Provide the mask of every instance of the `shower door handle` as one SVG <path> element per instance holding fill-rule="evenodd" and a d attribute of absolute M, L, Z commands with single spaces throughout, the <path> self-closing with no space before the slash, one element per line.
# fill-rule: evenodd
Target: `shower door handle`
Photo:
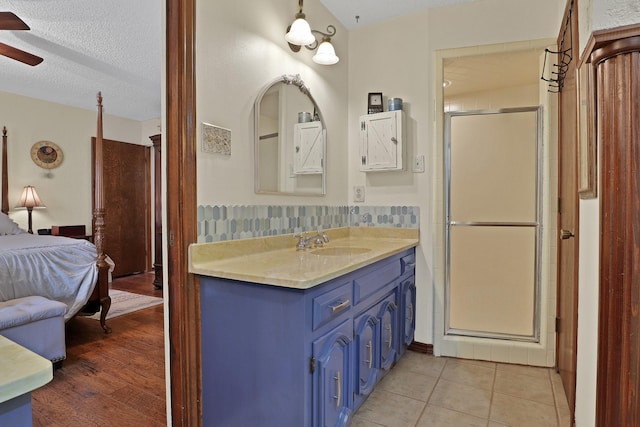
<path fill-rule="evenodd" d="M 567 240 L 571 238 L 575 237 L 575 236 L 571 231 L 562 229 L 560 231 L 560 238 L 563 240 Z"/>

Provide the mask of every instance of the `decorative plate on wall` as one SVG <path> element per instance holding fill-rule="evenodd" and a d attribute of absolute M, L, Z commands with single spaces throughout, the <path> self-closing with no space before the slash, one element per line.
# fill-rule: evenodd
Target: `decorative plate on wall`
<path fill-rule="evenodd" d="M 48 141 L 39 141 L 34 144 L 31 149 L 31 157 L 35 164 L 46 169 L 51 169 L 61 165 L 63 158 L 63 153 L 60 147 L 55 143 Z"/>

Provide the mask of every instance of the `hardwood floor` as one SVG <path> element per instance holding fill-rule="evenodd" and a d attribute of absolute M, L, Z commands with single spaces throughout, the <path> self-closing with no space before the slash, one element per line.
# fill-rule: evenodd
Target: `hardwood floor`
<path fill-rule="evenodd" d="M 112 334 L 105 334 L 100 327 L 99 322 L 88 318 L 78 317 L 69 320 L 66 325 L 66 348 L 67 356 L 62 368 L 54 372 L 54 379 L 48 384 L 32 393 L 33 426 L 166 426 L 163 305 L 153 307 L 108 320 L 107 324 L 112 328 Z M 153 289 L 153 272 L 138 275 L 114 279 L 111 288 L 148 295 L 162 296 L 162 291 Z"/>

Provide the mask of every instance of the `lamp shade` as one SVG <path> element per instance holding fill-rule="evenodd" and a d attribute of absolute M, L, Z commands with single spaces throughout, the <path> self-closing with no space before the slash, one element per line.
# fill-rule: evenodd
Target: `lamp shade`
<path fill-rule="evenodd" d="M 312 60 L 316 63 L 323 65 L 331 65 L 336 64 L 339 60 L 335 53 L 335 49 L 328 39 L 325 38 L 318 48 L 317 53 L 313 56 Z"/>
<path fill-rule="evenodd" d="M 300 46 L 305 45 L 311 44 L 315 42 L 315 38 L 311 32 L 310 26 L 304 18 L 304 14 L 298 14 L 296 19 L 291 26 L 289 30 L 285 36 L 285 40 L 289 43 Z"/>
<path fill-rule="evenodd" d="M 31 208 L 38 207 L 45 207 L 39 198 L 36 191 L 35 187 L 29 185 L 24 187 L 19 203 L 17 207 Z"/>

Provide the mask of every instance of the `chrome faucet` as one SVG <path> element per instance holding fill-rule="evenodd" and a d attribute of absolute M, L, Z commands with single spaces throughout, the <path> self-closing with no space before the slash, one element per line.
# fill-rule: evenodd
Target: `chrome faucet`
<path fill-rule="evenodd" d="M 322 247 L 324 243 L 329 243 L 329 237 L 325 232 L 318 229 L 316 235 L 310 236 L 305 237 L 303 232 L 294 235 L 295 238 L 299 238 L 296 247 L 297 250 L 303 250 L 316 247 Z"/>

